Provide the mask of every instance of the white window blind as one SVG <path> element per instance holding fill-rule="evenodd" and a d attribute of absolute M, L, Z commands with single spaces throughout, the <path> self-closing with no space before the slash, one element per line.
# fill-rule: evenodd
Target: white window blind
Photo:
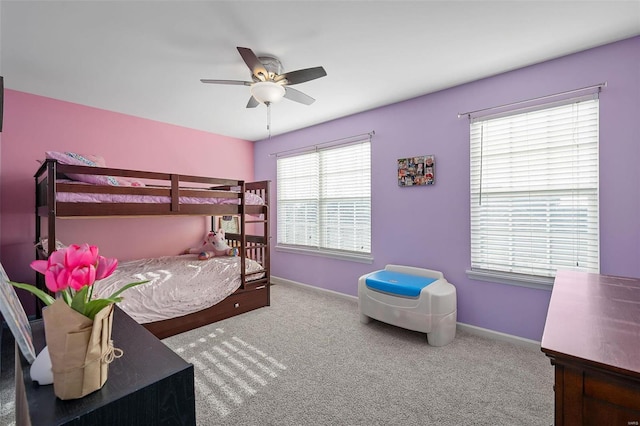
<path fill-rule="evenodd" d="M 501 117 L 474 119 L 471 124 L 471 270 L 479 272 L 484 271 L 540 277 L 554 277 L 558 268 L 582 268 L 588 271 L 599 272 L 599 220 L 598 193 L 599 175 L 598 156 L 599 134 L 599 99 L 587 99 Z"/>
<path fill-rule="evenodd" d="M 371 253 L 371 196 L 370 183 L 371 179 L 370 142 L 366 140 L 357 143 L 321 149 L 292 156 L 277 158 L 277 240 L 280 247 L 296 247 L 310 250 L 361 255 Z"/>

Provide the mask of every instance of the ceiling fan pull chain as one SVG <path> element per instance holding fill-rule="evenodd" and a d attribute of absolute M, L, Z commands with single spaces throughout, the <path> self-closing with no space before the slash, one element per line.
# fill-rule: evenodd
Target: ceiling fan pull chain
<path fill-rule="evenodd" d="M 271 136 L 271 102 L 265 102 L 265 103 L 267 107 L 267 123 L 268 137 L 270 140 Z"/>

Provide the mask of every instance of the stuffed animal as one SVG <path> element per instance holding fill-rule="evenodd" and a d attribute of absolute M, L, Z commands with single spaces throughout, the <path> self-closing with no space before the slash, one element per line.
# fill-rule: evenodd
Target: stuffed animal
<path fill-rule="evenodd" d="M 237 248 L 231 248 L 225 241 L 225 233 L 223 229 L 219 229 L 218 231 L 211 231 L 206 236 L 202 246 L 198 248 L 192 248 L 185 250 L 185 253 L 198 254 L 198 260 L 205 260 L 215 256 L 237 256 L 238 252 Z"/>

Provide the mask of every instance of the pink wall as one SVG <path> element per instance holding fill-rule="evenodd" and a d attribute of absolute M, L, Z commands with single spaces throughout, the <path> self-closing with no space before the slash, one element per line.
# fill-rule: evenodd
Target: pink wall
<path fill-rule="evenodd" d="M 5 90 L 4 109 L 4 124 L 0 149 L 0 259 L 11 280 L 33 283 L 36 275 L 28 266 L 34 258 L 34 175 L 47 150 L 72 151 L 103 156 L 110 167 L 249 180 L 253 180 L 253 143 L 251 142 L 84 106 L 11 90 Z M 58 238 L 67 244 L 88 242 L 99 246 L 101 254 L 122 260 L 176 254 L 188 247 L 197 246 L 208 224 L 205 218 L 166 218 L 80 219 L 58 221 Z M 29 304 L 25 303 L 26 312 L 31 312 Z"/>

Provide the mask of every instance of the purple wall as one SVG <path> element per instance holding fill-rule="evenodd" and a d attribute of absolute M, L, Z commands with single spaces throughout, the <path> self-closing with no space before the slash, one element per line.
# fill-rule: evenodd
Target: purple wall
<path fill-rule="evenodd" d="M 274 192 L 272 210 L 272 243 L 275 248 L 277 231 L 276 214 L 276 158 L 268 154 L 372 131 L 376 133 L 372 141 L 372 248 L 374 261 L 372 265 L 319 257 L 272 251 L 272 272 L 274 276 L 356 296 L 359 275 L 396 263 L 439 270 L 458 288 L 458 321 L 464 323 L 534 340 L 541 340 L 550 295 L 549 291 L 470 280 L 464 272 L 470 267 L 469 204 L 469 124 L 467 118 L 457 118 L 458 113 L 510 103 L 606 82 L 600 101 L 600 154 L 601 274 L 640 277 L 640 146 L 640 36 L 630 39 L 478 81 L 262 141 L 255 145 L 255 179 L 272 179 Z M 397 159 L 434 153 L 436 160 L 436 184 L 431 187 L 398 188 L 396 178 Z M 313 106 L 301 113 L 313 113 Z"/>

